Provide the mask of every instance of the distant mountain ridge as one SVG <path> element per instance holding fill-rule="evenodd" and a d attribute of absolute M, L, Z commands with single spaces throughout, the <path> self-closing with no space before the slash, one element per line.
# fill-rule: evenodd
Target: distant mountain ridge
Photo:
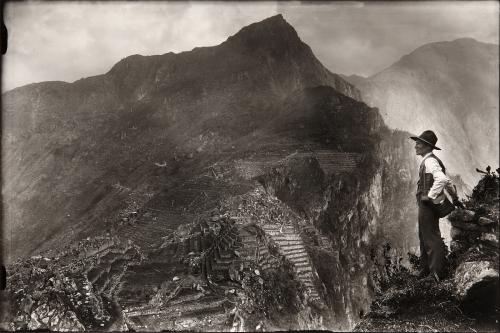
<path fill-rule="evenodd" d="M 433 129 L 439 138 L 437 145 L 444 149 L 436 153 L 445 160 L 451 173 L 459 174 L 469 186 L 476 183 L 479 176 L 475 171 L 475 167 L 484 167 L 488 164 L 499 163 L 498 101 L 499 81 L 498 76 L 498 45 L 479 42 L 470 38 L 463 38 L 452 41 L 431 43 L 421 46 L 386 69 L 366 79 L 355 76 L 343 76 L 361 91 L 363 101 L 374 107 L 378 107 L 388 127 L 397 128 L 419 135 L 423 130 Z"/>

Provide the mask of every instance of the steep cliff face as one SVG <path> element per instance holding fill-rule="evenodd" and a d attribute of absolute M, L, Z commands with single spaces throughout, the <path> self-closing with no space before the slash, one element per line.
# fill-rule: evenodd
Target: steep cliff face
<path fill-rule="evenodd" d="M 292 208 L 303 220 L 301 226 L 307 248 L 324 290 L 325 301 L 331 311 L 324 315 L 325 324 L 330 329 L 352 329 L 353 325 L 365 314 L 369 312 L 375 289 L 379 281 L 372 278 L 384 274 L 381 269 L 386 263 L 383 254 L 383 246 L 388 243 L 399 251 L 393 254 L 405 255 L 410 248 L 417 246 L 416 227 L 416 206 L 414 200 L 414 184 L 411 178 L 391 178 L 399 174 L 399 169 L 394 170 L 395 165 L 387 165 L 384 159 L 397 159 L 398 142 L 388 141 L 377 143 L 381 149 L 388 147 L 393 148 L 382 156 L 367 153 L 362 156 L 367 159 L 374 158 L 371 162 L 372 168 L 363 168 L 362 164 L 358 164 L 356 170 L 337 172 L 327 175 L 328 164 L 319 162 L 322 158 L 321 154 L 313 154 L 307 157 L 292 157 L 289 161 L 261 179 L 268 193 L 273 194 Z"/>
<path fill-rule="evenodd" d="M 434 129 L 439 139 L 438 144 L 443 150 L 437 153 L 443 158 L 450 174 L 459 174 L 468 186 L 470 190 L 477 181 L 478 177 L 473 167 L 468 167 L 471 163 L 479 166 L 491 164 L 499 159 L 498 143 L 498 91 L 499 87 L 498 64 L 498 45 L 484 43 L 471 39 L 466 38 L 447 42 L 440 42 L 427 44 L 406 55 L 387 69 L 368 78 L 353 76 L 345 77 L 362 92 L 362 98 L 367 104 L 380 109 L 385 121 L 390 128 L 404 130 L 418 135 L 426 129 Z"/>
<path fill-rule="evenodd" d="M 421 158 L 413 154 L 414 150 L 414 143 L 410 140 L 408 132 L 386 130 L 382 135 L 383 139 L 377 151 L 377 155 L 382 159 L 382 165 L 380 177 L 383 185 L 381 193 L 381 200 L 383 204 L 379 211 L 381 216 L 379 227 L 381 231 L 395 250 L 396 248 L 399 256 L 406 257 L 408 251 L 413 250 L 418 246 L 417 214 L 416 189 L 416 183 L 418 179 L 418 168 Z"/>
<path fill-rule="evenodd" d="M 313 150 L 307 154 L 293 154 L 270 172 L 259 178 L 269 194 L 274 195 L 289 206 L 303 219 L 301 227 L 304 231 L 303 238 L 324 289 L 324 298 L 330 310 L 324 319 L 330 329 L 351 329 L 353 324 L 369 311 L 374 289 L 379 281 L 371 279 L 384 273 L 380 269 L 386 264 L 383 254 L 384 244 L 389 243 L 402 255 L 417 245 L 416 228 L 416 205 L 414 197 L 417 160 L 410 154 L 411 144 L 407 133 L 390 131 L 384 125 L 376 109 L 371 109 L 359 103 L 348 105 L 335 102 L 334 94 L 325 89 L 321 93 L 317 90 L 313 92 L 315 103 L 309 103 L 313 111 L 305 113 L 313 119 L 321 119 L 321 114 L 332 116 L 334 120 L 322 126 L 342 126 L 342 119 L 349 119 L 355 134 L 351 133 L 342 140 L 337 130 L 338 139 L 333 141 L 337 147 L 342 147 L 340 155 L 333 149 Z M 279 124 L 285 129 L 289 123 L 285 121 Z M 300 103 L 294 102 L 297 108 L 304 108 Z"/>

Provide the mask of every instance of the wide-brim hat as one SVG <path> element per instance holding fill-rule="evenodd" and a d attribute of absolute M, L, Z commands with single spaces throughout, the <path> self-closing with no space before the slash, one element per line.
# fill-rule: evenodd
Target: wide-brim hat
<path fill-rule="evenodd" d="M 434 149 L 438 150 L 442 150 L 439 147 L 435 146 L 435 145 L 437 141 L 437 137 L 433 131 L 428 130 L 423 132 L 419 137 L 415 136 L 409 137 L 413 140 L 416 141 L 420 141 L 430 146 Z"/>

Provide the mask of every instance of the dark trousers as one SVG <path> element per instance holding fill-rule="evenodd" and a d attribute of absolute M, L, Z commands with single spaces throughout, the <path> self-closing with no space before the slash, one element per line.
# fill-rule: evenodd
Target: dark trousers
<path fill-rule="evenodd" d="M 428 269 L 431 274 L 436 273 L 441 278 L 443 277 L 445 260 L 445 245 L 441 236 L 439 226 L 439 218 L 434 213 L 429 203 L 419 201 L 418 218 L 419 239 L 420 241 L 421 265 L 422 269 Z"/>

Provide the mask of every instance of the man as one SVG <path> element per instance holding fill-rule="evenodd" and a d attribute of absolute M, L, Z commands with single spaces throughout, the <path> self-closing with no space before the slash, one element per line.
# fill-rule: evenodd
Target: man
<path fill-rule="evenodd" d="M 416 142 L 415 146 L 416 154 L 423 157 L 419 171 L 419 178 L 417 188 L 418 216 L 418 227 L 419 231 L 421 269 L 418 275 L 419 279 L 430 275 L 438 281 L 444 276 L 445 252 L 445 246 L 440 234 L 439 223 L 439 218 L 432 209 L 433 200 L 436 204 L 442 197 L 445 189 L 452 196 L 455 206 L 459 203 L 456 192 L 452 186 L 451 180 L 445 175 L 445 168 L 441 160 L 433 154 L 433 149 L 440 150 L 440 148 L 436 147 L 437 137 L 433 131 L 427 130 L 417 137 L 410 137 Z"/>

